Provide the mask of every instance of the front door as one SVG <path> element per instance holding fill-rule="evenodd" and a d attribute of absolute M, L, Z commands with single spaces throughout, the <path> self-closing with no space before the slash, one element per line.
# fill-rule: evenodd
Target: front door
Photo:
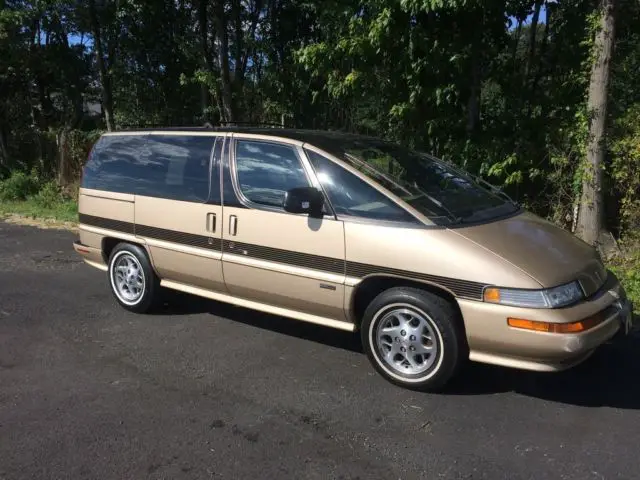
<path fill-rule="evenodd" d="M 147 154 L 144 167 L 138 176 L 135 201 L 135 234 L 145 242 L 149 249 L 154 267 L 161 279 L 220 292 L 226 292 L 222 271 L 222 208 L 220 194 L 219 163 L 224 137 L 173 131 L 175 132 L 153 132 L 147 136 Z"/>
<path fill-rule="evenodd" d="M 344 305 L 345 251 L 343 223 L 330 215 L 319 218 L 287 213 L 282 208 L 284 194 L 288 189 L 310 185 L 310 167 L 300 146 L 294 142 L 253 135 L 234 134 L 225 149 L 223 176 L 224 222 L 223 266 L 225 282 L 230 293 L 234 296 L 261 303 L 334 320 L 345 321 Z"/>

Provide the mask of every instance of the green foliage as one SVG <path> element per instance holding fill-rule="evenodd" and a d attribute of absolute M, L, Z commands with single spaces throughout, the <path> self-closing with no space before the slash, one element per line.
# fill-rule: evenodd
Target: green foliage
<path fill-rule="evenodd" d="M 619 279 L 626 291 L 627 295 L 634 303 L 636 313 L 640 314 L 640 231 L 637 231 L 632 234 L 628 235 L 622 240 L 621 245 L 623 255 L 613 260 L 609 266 Z"/>
<path fill-rule="evenodd" d="M 44 181 L 34 170 L 29 174 L 22 172 L 14 172 L 7 180 L 0 182 L 0 217 L 11 214 L 16 214 L 36 219 L 51 219 L 60 221 L 77 222 L 77 202 L 65 195 L 62 189 L 53 181 Z"/>
<path fill-rule="evenodd" d="M 98 108 L 106 91 L 112 95 L 115 128 L 203 124 L 224 118 L 225 101 L 229 100 L 239 122 L 284 122 L 293 127 L 345 130 L 384 137 L 441 156 L 501 186 L 520 203 L 570 229 L 574 205 L 583 181 L 588 129 L 586 102 L 595 33 L 601 24 L 597 4 L 589 0 L 543 1 L 545 23 L 530 24 L 537 0 L 370 0 L 196 1 L 167 2 L 134 0 L 97 0 L 94 19 L 88 3 L 65 0 L 0 0 L 0 142 L 0 180 L 9 169 L 27 172 L 36 167 L 42 180 L 61 179 L 63 184 L 76 182 L 91 146 L 105 126 L 102 116 L 85 108 Z M 609 225 L 614 231 L 638 229 L 638 143 L 640 91 L 637 87 L 640 65 L 640 2 L 618 2 L 615 52 L 612 65 L 606 194 Z M 101 77 L 97 63 L 96 34 L 101 39 L 105 78 Z M 35 195 L 34 188 L 25 185 L 25 191 L 11 187 L 11 197 Z M 55 202 L 55 189 L 50 185 L 39 202 Z M 223 98 L 224 79 L 228 77 L 228 100 Z"/>
<path fill-rule="evenodd" d="M 69 167 L 71 177 L 76 179 L 80 178 L 81 170 L 85 163 L 92 147 L 104 132 L 101 128 L 87 131 L 77 130 L 72 130 L 66 131 L 66 135 L 64 147 L 64 154 Z M 49 138 L 53 141 L 60 141 L 60 132 L 57 132 L 58 139 L 50 138 L 56 136 L 56 132 L 49 132 Z M 57 155 L 61 155 L 62 147 L 58 146 L 57 151 Z"/>
<path fill-rule="evenodd" d="M 39 207 L 45 209 L 50 209 L 54 208 L 65 201 L 65 199 L 59 186 L 54 181 L 50 181 L 43 184 L 37 193 L 32 198 L 33 202 Z"/>
<path fill-rule="evenodd" d="M 636 258 L 635 262 L 632 266 L 632 268 L 626 267 L 618 267 L 613 269 L 618 276 L 622 285 L 625 289 L 628 297 L 634 304 L 636 314 L 640 314 L 640 261 Z"/>
<path fill-rule="evenodd" d="M 618 194 L 620 209 L 621 224 L 626 231 L 640 231 L 640 104 L 635 105 L 622 117 L 616 121 L 615 126 L 614 137 L 611 148 L 612 158 L 610 174 L 614 182 L 614 191 Z"/>
<path fill-rule="evenodd" d="M 0 182 L 4 180 L 9 177 L 12 173 L 10 169 L 7 167 L 3 165 L 0 165 Z"/>
<path fill-rule="evenodd" d="M 29 175 L 21 171 L 15 171 L 8 178 L 0 182 L 0 201 L 4 202 L 11 201 L 24 200 L 38 192 L 40 185 L 39 179 L 33 175 Z"/>

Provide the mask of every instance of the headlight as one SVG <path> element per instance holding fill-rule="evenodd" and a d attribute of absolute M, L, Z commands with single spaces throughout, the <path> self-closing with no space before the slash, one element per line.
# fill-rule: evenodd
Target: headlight
<path fill-rule="evenodd" d="M 576 302 L 582 298 L 583 294 L 578 282 L 575 281 L 570 283 L 556 287 L 540 290 L 533 290 L 490 287 L 485 289 L 483 296 L 485 302 L 528 308 L 557 308 L 569 305 Z"/>

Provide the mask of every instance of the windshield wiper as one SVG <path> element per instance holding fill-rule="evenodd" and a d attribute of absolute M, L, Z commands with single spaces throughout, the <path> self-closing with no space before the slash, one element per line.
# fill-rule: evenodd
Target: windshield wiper
<path fill-rule="evenodd" d="M 432 161 L 436 163 L 444 163 L 451 169 L 457 173 L 463 178 L 470 177 L 478 183 L 484 185 L 492 192 L 496 194 L 506 200 L 514 206 L 518 208 L 521 206 L 514 200 L 505 192 L 500 188 L 490 183 L 482 178 L 478 175 L 474 175 L 459 168 L 457 165 L 450 161 L 439 159 L 430 155 L 424 155 Z"/>
<path fill-rule="evenodd" d="M 404 200 L 408 202 L 419 199 L 425 197 L 433 203 L 439 208 L 444 211 L 453 223 L 461 223 L 462 221 L 461 217 L 457 216 L 449 209 L 436 199 L 425 192 L 421 192 L 420 194 L 404 199 Z"/>
<path fill-rule="evenodd" d="M 408 194 L 410 194 L 409 190 L 403 186 L 393 179 L 389 177 L 381 171 L 373 167 L 373 166 L 349 153 L 345 153 L 345 156 L 352 160 L 355 163 L 360 166 L 367 171 L 377 180 L 375 177 L 378 176 L 382 178 L 392 185 L 396 188 Z"/>
<path fill-rule="evenodd" d="M 514 206 L 519 208 L 519 204 L 515 201 L 505 192 L 500 188 L 490 183 L 479 176 L 474 175 L 473 177 L 477 182 L 482 184 L 486 186 L 490 190 L 494 193 L 506 200 Z"/>

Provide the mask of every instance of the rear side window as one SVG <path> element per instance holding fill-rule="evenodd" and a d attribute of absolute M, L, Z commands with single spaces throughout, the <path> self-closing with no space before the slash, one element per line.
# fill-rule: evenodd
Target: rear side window
<path fill-rule="evenodd" d="M 326 192 L 337 215 L 385 221 L 406 222 L 416 223 L 417 221 L 414 217 L 380 192 L 356 176 L 325 157 L 310 150 L 306 150 L 307 155 L 316 172 L 317 178 Z"/>
<path fill-rule="evenodd" d="M 267 142 L 239 140 L 236 143 L 236 168 L 238 184 L 243 195 L 252 203 L 274 207 L 282 207 L 286 191 L 293 188 L 309 186 L 308 180 L 300 160 L 294 148 L 290 146 Z"/>
<path fill-rule="evenodd" d="M 120 193 L 135 193 L 137 178 L 144 179 L 142 164 L 140 160 L 144 155 L 145 145 L 145 137 L 136 135 L 108 136 L 100 138 L 93 149 L 83 171 L 82 182 L 82 188 L 102 190 Z"/>
<path fill-rule="evenodd" d="M 204 136 L 158 135 L 150 135 L 147 141 L 149 154 L 146 168 L 149 172 L 148 177 L 152 185 L 150 191 L 139 191 L 138 194 L 171 199 L 195 202 L 204 202 L 208 199 L 209 191 L 209 164 L 215 137 Z"/>
<path fill-rule="evenodd" d="M 82 185 L 85 188 L 202 203 L 209 198 L 210 159 L 215 137 L 206 136 L 170 135 L 109 135 L 101 138 L 91 155 L 84 169 Z M 219 187 L 214 194 L 219 194 Z"/>

